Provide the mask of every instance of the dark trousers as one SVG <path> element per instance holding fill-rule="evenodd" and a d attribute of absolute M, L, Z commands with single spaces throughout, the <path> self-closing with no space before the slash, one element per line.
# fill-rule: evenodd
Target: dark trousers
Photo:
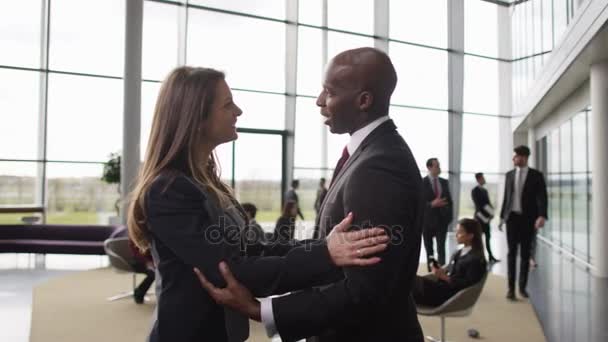
<path fill-rule="evenodd" d="M 484 223 L 479 220 L 478 221 L 482 228 L 482 230 L 485 236 L 485 246 L 488 253 L 488 257 L 491 259 L 494 258 L 490 245 L 491 233 L 491 228 L 489 223 Z"/>
<path fill-rule="evenodd" d="M 529 262 L 531 250 L 531 245 L 534 232 L 534 220 L 518 214 L 511 213 L 507 221 L 508 262 L 508 285 L 510 291 L 514 291 L 515 285 L 517 252 L 519 247 L 520 257 L 519 290 L 526 290 L 529 268 Z"/>
<path fill-rule="evenodd" d="M 416 276 L 413 291 L 413 297 L 417 305 L 433 306 L 433 307 L 441 305 L 451 297 L 455 292 L 449 288 L 448 284 L 441 280 L 437 279 L 432 279 L 425 277 Z"/>
<path fill-rule="evenodd" d="M 146 276 L 136 288 L 134 291 L 134 297 L 143 298 L 149 289 L 151 285 L 155 279 L 155 271 L 152 269 L 144 265 L 138 264 L 134 266 L 134 270 L 139 274 L 145 274 Z"/>
<path fill-rule="evenodd" d="M 431 256 L 434 256 L 433 237 L 436 239 L 437 245 L 438 258 L 437 260 L 441 265 L 445 265 L 446 253 L 446 248 L 445 244 L 447 232 L 447 226 L 441 227 L 425 227 L 423 232 L 423 236 L 424 244 L 427 254 L 427 264 Z"/>

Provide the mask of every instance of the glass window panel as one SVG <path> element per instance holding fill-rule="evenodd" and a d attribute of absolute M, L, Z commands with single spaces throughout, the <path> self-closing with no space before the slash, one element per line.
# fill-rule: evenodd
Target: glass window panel
<path fill-rule="evenodd" d="M 142 60 L 142 77 L 146 79 L 163 80 L 172 69 L 177 65 L 178 43 L 178 13 L 179 7 L 174 5 L 170 5 L 145 1 L 144 6 L 143 29 Z"/>
<path fill-rule="evenodd" d="M 190 0 L 189 3 L 192 4 L 199 5 L 221 9 L 237 12 L 250 14 L 281 19 L 285 19 L 285 1 L 269 0 L 232 0 L 228 1 L 222 0 Z"/>
<path fill-rule="evenodd" d="M 443 166 L 444 172 L 447 172 L 448 162 L 448 117 L 447 112 L 405 108 L 393 106 L 390 109 L 390 115 L 397 127 L 398 132 L 400 133 L 408 145 L 414 156 L 421 172 L 426 173 L 426 160 L 433 157 L 438 158 L 440 162 Z"/>
<path fill-rule="evenodd" d="M 552 229 L 551 236 L 554 242 L 560 243 L 561 218 L 560 214 L 561 210 L 560 197 L 560 155 L 559 129 L 555 131 L 551 132 L 548 147 L 550 152 L 549 167 L 550 172 L 548 179 L 549 204 L 551 207 L 552 214 L 550 218 L 552 222 L 551 225 Z"/>
<path fill-rule="evenodd" d="M 363 47 L 374 47 L 374 42 L 372 38 L 354 35 L 335 32 L 330 31 L 328 34 L 328 60 L 332 58 L 338 54 L 346 50 Z"/>
<path fill-rule="evenodd" d="M 235 170 L 233 166 L 233 146 L 234 142 L 222 144 L 216 147 L 214 151 L 216 156 L 216 160 L 219 164 L 220 177 L 223 182 L 229 186 L 233 186 L 232 182 L 233 182 Z M 244 133 L 238 133 L 239 137 Z"/>
<path fill-rule="evenodd" d="M 574 231 L 573 229 L 574 237 L 574 245 L 575 253 L 586 260 L 589 254 L 588 247 L 589 229 L 588 206 L 587 198 L 588 196 L 588 190 L 587 185 L 588 181 L 586 173 L 578 173 L 573 175 L 574 186 L 573 187 L 573 195 Z"/>
<path fill-rule="evenodd" d="M 465 1 L 464 14 L 465 51 L 467 52 L 494 57 L 498 57 L 498 12 L 497 5 L 486 1 Z"/>
<path fill-rule="evenodd" d="M 0 127 L 0 159 L 38 159 L 39 101 L 39 86 L 40 74 L 36 72 L 22 71 L 6 69 L 0 69 L 0 117 L 3 117 Z"/>
<path fill-rule="evenodd" d="M 303 27 L 298 27 L 298 55 L 297 78 L 297 94 L 317 96 L 321 89 L 323 71 L 324 69 L 323 61 L 322 38 L 323 33 L 322 30 Z"/>
<path fill-rule="evenodd" d="M 51 160 L 72 161 L 94 161 L 105 162 L 111 153 L 119 151 L 122 147 L 123 82 L 120 80 L 57 74 L 50 74 L 48 91 L 47 158 Z"/>
<path fill-rule="evenodd" d="M 140 149 L 140 157 L 142 161 L 144 160 L 149 138 L 157 98 L 161 87 L 161 83 L 151 82 L 142 82 L 141 107 Z"/>
<path fill-rule="evenodd" d="M 389 47 L 390 55 L 398 76 L 398 83 L 392 97 L 392 103 L 398 104 L 436 108 L 447 108 L 447 95 L 448 91 L 447 86 L 448 73 L 447 66 L 447 52 L 431 49 L 396 43 L 390 43 Z"/>
<path fill-rule="evenodd" d="M 568 173 L 572 172 L 572 136 L 571 121 L 568 121 L 561 125 L 560 130 L 560 148 L 561 152 L 560 155 L 561 159 L 560 166 L 560 174 Z"/>
<path fill-rule="evenodd" d="M 562 246 L 569 250 L 572 250 L 573 244 L 573 200 L 572 173 L 562 173 L 560 179 L 560 190 L 561 196 L 560 196 L 561 236 Z"/>
<path fill-rule="evenodd" d="M 360 0 L 356 1 L 348 0 L 333 0 L 327 2 L 328 10 L 328 27 L 331 28 L 343 30 L 360 33 L 373 34 L 374 2 L 373 0 Z"/>
<path fill-rule="evenodd" d="M 0 64 L 36 68 L 40 67 L 40 48 L 41 42 L 40 37 L 41 7 L 42 1 L 38 0 L 22 0 L 20 1 L 5 1 L 0 4 L 0 52 Z"/>
<path fill-rule="evenodd" d="M 232 87 L 238 88 L 284 92 L 285 88 L 285 24 L 263 20 L 201 10 L 189 9 L 188 32 L 187 63 L 192 65 L 210 67 L 225 71 L 228 84 Z"/>
<path fill-rule="evenodd" d="M 390 19 L 389 36 L 393 39 L 422 44 L 446 48 L 447 44 L 447 1 L 442 0 L 409 1 L 395 0 L 390 0 Z"/>
<path fill-rule="evenodd" d="M 534 27 L 533 18 L 534 20 L 533 11 L 533 5 L 532 1 L 528 1 L 523 4 L 525 8 L 525 25 L 526 45 L 525 56 L 530 56 L 534 54 Z"/>
<path fill-rule="evenodd" d="M 553 32 L 553 12 L 553 0 L 542 0 L 541 4 L 542 18 L 542 48 L 543 52 L 552 50 L 553 46 L 553 38 L 552 40 Z"/>
<path fill-rule="evenodd" d="M 323 149 L 322 138 L 324 134 L 330 134 L 328 128 L 323 124 L 324 120 L 320 113 L 319 107 L 315 105 L 316 100 L 311 98 L 297 97 L 296 104 L 295 146 L 294 167 L 312 167 L 317 168 L 323 166 L 322 161 Z M 328 167 L 334 167 L 330 163 Z"/>
<path fill-rule="evenodd" d="M 278 135 L 248 134 L 239 133 L 239 138 L 236 142 L 235 155 L 235 161 L 236 183 L 235 190 L 237 198 L 241 203 L 248 202 L 255 204 L 258 209 L 257 220 L 266 224 L 276 222 L 281 212 L 281 190 L 282 168 L 282 137 Z M 263 151 L 263 163 L 260 162 L 260 151 Z M 312 217 L 309 212 L 308 218 Z"/>
<path fill-rule="evenodd" d="M 483 58 L 471 56 L 464 56 L 464 82 L 463 107 L 465 112 L 471 112 L 491 114 L 499 114 L 499 102 L 498 98 L 499 92 L 498 83 L 499 61 Z"/>
<path fill-rule="evenodd" d="M 270 129 L 283 130 L 285 127 L 285 95 L 280 95 L 232 90 L 234 102 L 242 109 L 243 114 L 238 117 L 237 127 L 242 128 L 249 128 Z"/>
<path fill-rule="evenodd" d="M 0 164 L 0 205 L 31 205 L 36 203 L 36 191 L 38 168 L 41 167 L 41 163 L 33 162 L 8 162 L 2 161 Z M 17 214 L 18 217 L 24 216 L 24 214 Z"/>
<path fill-rule="evenodd" d="M 572 155 L 573 159 L 572 166 L 572 172 L 587 172 L 587 131 L 586 112 L 583 112 L 576 115 L 572 120 Z"/>
<path fill-rule="evenodd" d="M 47 223 L 56 224 L 108 224 L 110 217 L 117 215 L 115 204 L 120 197 L 118 184 L 108 184 L 102 181 L 103 164 L 47 163 L 47 196 L 48 202 Z"/>
<path fill-rule="evenodd" d="M 298 10 L 299 22 L 313 25 L 322 26 L 323 4 L 323 0 L 307 0 L 305 1 L 298 1 L 299 10 Z"/>
<path fill-rule="evenodd" d="M 542 34 L 541 29 L 542 25 L 541 6 L 542 6 L 541 1 L 543 0 L 532 0 L 533 12 L 533 19 L 534 41 L 534 46 L 533 53 L 536 54 L 543 52 L 542 38 Z"/>
<path fill-rule="evenodd" d="M 567 13 L 567 0 L 553 0 L 553 19 L 554 47 L 561 39 L 566 30 L 568 22 Z"/>
<path fill-rule="evenodd" d="M 49 60 L 51 69 L 88 73 L 118 76 L 123 76 L 124 61 L 125 0 L 112 0 L 91 2 L 78 0 L 54 1 L 51 7 L 50 32 L 50 53 Z"/>
<path fill-rule="evenodd" d="M 306 220 L 298 222 L 297 229 L 300 229 L 296 233 L 299 239 L 312 238 L 314 231 L 314 225 L 316 214 L 313 208 L 316 198 L 317 191 L 319 187 L 319 181 L 322 177 L 326 178 L 325 187 L 329 187 L 331 177 L 331 173 L 326 170 L 318 169 L 296 169 L 294 171 L 294 179 L 298 179 L 300 181 L 300 185 L 297 191 L 300 205 Z"/>
<path fill-rule="evenodd" d="M 499 118 L 486 116 L 463 114 L 462 156 L 461 169 L 464 172 L 482 172 L 499 173 L 499 148 L 498 144 L 499 126 Z"/>

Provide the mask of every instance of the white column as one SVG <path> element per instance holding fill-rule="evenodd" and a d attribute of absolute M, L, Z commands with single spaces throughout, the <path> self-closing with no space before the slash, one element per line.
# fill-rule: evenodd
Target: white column
<path fill-rule="evenodd" d="M 285 89 L 286 93 L 285 106 L 285 128 L 289 133 L 285 138 L 284 147 L 283 176 L 281 197 L 287 191 L 288 185 L 293 178 L 295 138 L 296 114 L 297 68 L 298 26 L 289 23 L 286 27 L 286 38 L 285 45 L 286 49 L 285 80 Z M 297 22 L 298 18 L 298 0 L 288 0 L 286 3 L 286 19 L 290 22 Z"/>
<path fill-rule="evenodd" d="M 608 250 L 606 246 L 608 242 L 608 184 L 605 180 L 608 176 L 608 96 L 608 60 L 592 64 L 590 79 L 590 93 L 592 110 L 591 121 L 591 147 L 592 183 L 591 192 L 593 196 L 592 203 L 591 236 L 591 258 L 594 265 L 593 274 L 599 277 L 608 277 Z"/>
<path fill-rule="evenodd" d="M 126 2 L 125 23 L 125 50 L 123 104 L 123 148 L 121 162 L 121 222 L 126 224 L 126 215 L 128 207 L 128 199 L 138 172 L 140 161 L 140 145 L 141 101 L 142 63 L 142 42 L 143 20 L 143 0 L 130 0 Z"/>
<path fill-rule="evenodd" d="M 464 69 L 464 0 L 450 0 L 448 3 L 448 46 L 450 50 L 448 54 L 448 113 L 449 155 L 448 166 L 451 173 L 449 177 L 450 186 L 450 190 L 452 194 L 454 217 L 457 218 L 459 211 L 460 187 L 460 179 L 462 148 L 463 97 Z"/>
<path fill-rule="evenodd" d="M 38 142 L 37 159 L 44 161 L 37 164 L 37 174 L 35 188 L 35 196 L 34 203 L 45 208 L 42 217 L 42 223 L 46 223 L 46 219 L 48 212 L 48 196 L 46 192 L 47 182 L 46 170 L 47 148 L 47 122 L 48 96 L 48 72 L 40 72 L 39 92 L 38 131 Z M 43 0 L 42 4 L 40 20 L 41 25 L 40 30 L 40 41 L 41 45 L 40 54 L 40 66 L 48 71 L 49 64 L 49 42 L 50 20 L 50 0 Z"/>
<path fill-rule="evenodd" d="M 374 35 L 379 38 L 374 38 L 374 47 L 387 53 L 388 53 L 389 41 L 388 42 L 389 30 L 389 0 L 374 0 Z"/>

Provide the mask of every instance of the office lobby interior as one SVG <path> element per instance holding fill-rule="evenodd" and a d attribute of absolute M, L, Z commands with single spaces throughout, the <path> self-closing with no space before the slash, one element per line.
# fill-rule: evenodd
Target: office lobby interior
<path fill-rule="evenodd" d="M 418 315 L 425 338 L 445 336 L 448 341 L 608 341 L 608 190 L 608 101 L 608 0 L 23 0 L 0 1 L 0 341 L 134 341 L 147 339 L 156 311 L 155 283 L 140 304 L 128 293 L 145 278 L 109 256 L 110 240 L 125 227 L 129 199 L 148 145 L 157 98 L 166 76 L 178 66 L 208 67 L 223 71 L 234 100 L 243 111 L 236 124 L 238 138 L 215 148 L 223 182 L 230 187 L 239 203 L 253 203 L 257 208 L 256 220 L 267 234 L 272 234 L 293 180 L 300 181 L 297 190 L 302 216 L 296 219 L 295 239 L 313 239 L 319 180 L 325 177 L 327 187 L 350 136 L 330 133 L 316 101 L 323 88 L 325 67 L 340 51 L 371 46 L 389 55 L 399 80 L 390 100 L 389 115 L 414 156 L 421 177 L 427 176 L 427 160 L 434 157 L 441 163 L 441 177 L 449 181 L 453 216 L 446 239 L 448 256 L 459 248 L 455 233 L 458 219 L 475 217 L 476 209 L 470 193 L 477 185 L 475 174 L 482 172 L 495 214 L 490 222 L 491 246 L 498 262 L 489 263 L 488 276 L 473 299 L 461 311 Z M 513 169 L 514 147 L 524 145 L 530 148 L 529 166 L 543 173 L 547 192 L 547 221 L 538 231 L 528 283 L 529 298 L 507 299 L 507 233 L 499 226 L 507 173 Z M 280 334 L 268 338 L 264 324 L 250 321 L 250 341 L 281 341 Z M 422 243 L 418 275 L 427 274 L 426 252 Z"/>

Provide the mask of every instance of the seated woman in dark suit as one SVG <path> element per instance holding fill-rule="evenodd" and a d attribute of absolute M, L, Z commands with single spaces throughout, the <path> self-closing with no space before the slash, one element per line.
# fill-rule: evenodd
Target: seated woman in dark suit
<path fill-rule="evenodd" d="M 339 224 L 325 241 L 267 245 L 262 257 L 248 256 L 246 243 L 240 232 L 247 226 L 247 216 L 230 188 L 221 181 L 214 153 L 216 146 L 237 139 L 236 122 L 242 111 L 235 104 L 223 73 L 210 69 L 183 66 L 174 70 L 163 83 L 157 101 L 146 155 L 132 195 L 128 215 L 129 235 L 141 251 L 150 250 L 157 268 L 157 305 L 155 319 L 148 341 L 245 341 L 248 336 L 248 318 L 216 304 L 205 289 L 201 287 L 193 269 L 200 269 L 216 286 L 223 287 L 225 283 L 218 269 L 219 262 L 224 262 L 234 274 L 255 296 L 262 297 L 296 290 L 326 283 L 328 277 L 348 265 L 366 266 L 380 261 L 378 257 L 366 257 L 384 250 L 388 239 L 381 228 L 362 231 L 345 232 L 352 221 L 352 215 Z"/>
<path fill-rule="evenodd" d="M 298 215 L 298 209 L 296 201 L 286 201 L 283 209 L 282 214 L 278 219 L 275 226 L 274 235 L 274 240 L 278 242 L 283 242 L 291 240 L 294 238 L 296 216 Z"/>
<path fill-rule="evenodd" d="M 433 306 L 439 306 L 459 291 L 480 281 L 487 271 L 486 261 L 483 249 L 483 245 L 480 225 L 476 220 L 466 218 L 459 220 L 456 232 L 456 239 L 459 244 L 464 244 L 464 247 L 455 252 L 452 256 L 450 262 L 446 268 L 440 268 L 436 265 L 432 265 L 432 272 L 437 278 L 433 279 L 418 276 L 416 277 L 414 289 L 413 293 L 415 302 L 420 305 Z"/>

